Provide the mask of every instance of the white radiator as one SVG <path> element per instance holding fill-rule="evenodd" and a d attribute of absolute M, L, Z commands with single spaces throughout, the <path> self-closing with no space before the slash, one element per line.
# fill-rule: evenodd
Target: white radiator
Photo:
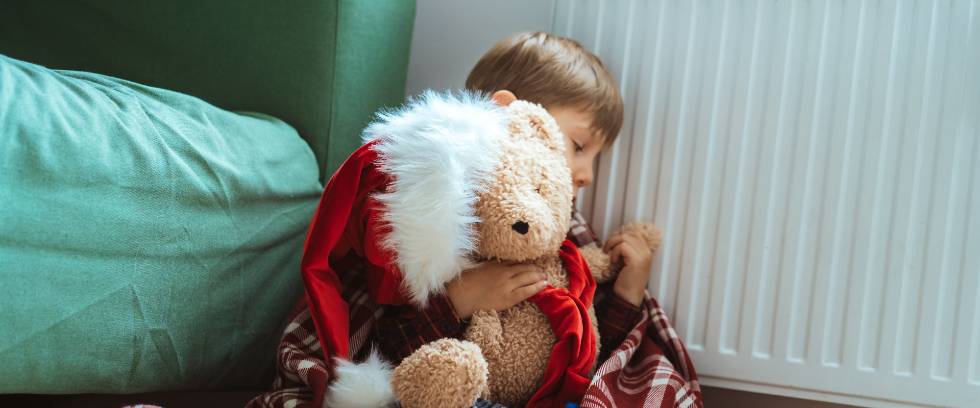
<path fill-rule="evenodd" d="M 704 384 L 860 405 L 980 407 L 980 13 L 978 1 L 579 1 L 556 1 L 552 31 L 575 38 L 599 54 L 619 80 L 627 106 L 625 127 L 614 148 L 601 158 L 595 186 L 578 200 L 602 237 L 629 219 L 653 219 L 666 231 L 665 244 L 653 267 L 650 290 L 666 309 L 690 349 Z"/>

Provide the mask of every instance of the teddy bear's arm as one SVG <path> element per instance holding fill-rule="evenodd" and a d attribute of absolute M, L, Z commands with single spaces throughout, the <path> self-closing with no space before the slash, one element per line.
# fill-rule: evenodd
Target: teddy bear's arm
<path fill-rule="evenodd" d="M 591 243 L 578 249 L 587 263 L 591 272 L 597 283 L 603 283 L 612 279 L 615 275 L 610 259 L 609 255 L 594 243 Z"/>

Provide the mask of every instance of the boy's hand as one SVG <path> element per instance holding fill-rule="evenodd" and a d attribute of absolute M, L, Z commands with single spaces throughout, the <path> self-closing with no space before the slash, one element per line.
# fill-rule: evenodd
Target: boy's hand
<path fill-rule="evenodd" d="M 501 311 L 517 304 L 545 288 L 547 283 L 545 274 L 536 266 L 531 264 L 513 263 L 487 262 L 476 267 L 462 272 L 460 277 L 450 282 L 447 286 L 447 295 L 459 317 L 468 318 L 477 310 L 494 310 Z"/>
<path fill-rule="evenodd" d="M 613 287 L 614 293 L 635 306 L 640 306 L 643 301 L 653 257 L 653 253 L 644 239 L 637 231 L 630 230 L 625 232 L 617 232 L 605 243 L 603 250 L 610 254 L 610 262 L 615 263 L 622 261 L 624 266 L 617 277 Z"/>

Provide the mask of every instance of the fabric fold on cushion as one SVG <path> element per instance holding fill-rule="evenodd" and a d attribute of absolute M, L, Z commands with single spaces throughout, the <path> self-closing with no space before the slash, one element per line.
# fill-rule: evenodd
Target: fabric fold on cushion
<path fill-rule="evenodd" d="M 316 162 L 309 147 L 288 124 L 264 114 L 227 112 L 191 96 L 91 73 L 53 70 L 0 55 L 0 276 L 0 393 L 124 393 L 167 390 L 265 386 L 273 371 L 272 356 L 283 318 L 302 289 L 297 272 L 305 231 L 321 190 Z"/>

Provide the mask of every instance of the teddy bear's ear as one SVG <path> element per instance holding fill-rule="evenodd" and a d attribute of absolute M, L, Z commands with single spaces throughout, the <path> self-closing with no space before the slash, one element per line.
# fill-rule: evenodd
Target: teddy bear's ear
<path fill-rule="evenodd" d="M 509 132 L 512 137 L 523 138 L 533 138 L 537 139 L 550 149 L 563 153 L 565 148 L 564 137 L 557 123 L 551 115 L 540 105 L 521 100 L 517 100 L 506 107 L 510 116 Z"/>

